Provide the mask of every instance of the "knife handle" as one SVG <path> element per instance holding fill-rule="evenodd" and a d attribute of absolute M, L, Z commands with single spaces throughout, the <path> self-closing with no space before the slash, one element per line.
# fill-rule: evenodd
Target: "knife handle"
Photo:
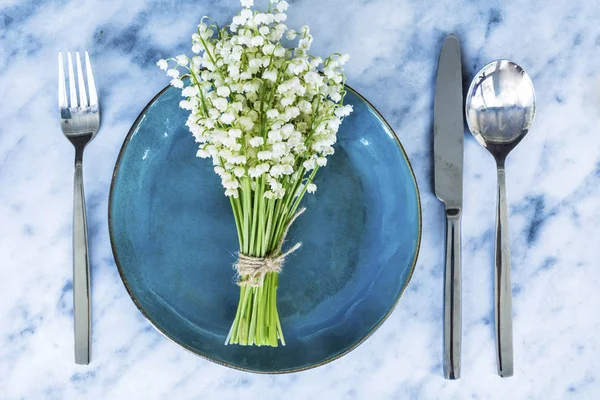
<path fill-rule="evenodd" d="M 460 379 L 461 339 L 461 211 L 458 209 L 446 209 L 447 222 L 446 239 L 446 257 L 444 279 L 444 375 L 446 379 Z"/>

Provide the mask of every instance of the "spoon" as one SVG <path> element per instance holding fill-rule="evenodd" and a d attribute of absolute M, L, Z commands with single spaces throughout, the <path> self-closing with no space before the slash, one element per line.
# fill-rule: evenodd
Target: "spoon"
<path fill-rule="evenodd" d="M 518 65 L 508 60 L 498 60 L 488 64 L 479 71 L 471 83 L 467 94 L 465 112 L 469 129 L 477 141 L 494 156 L 497 166 L 498 182 L 497 215 L 495 246 L 495 277 L 494 290 L 496 339 L 498 374 L 502 377 L 513 376 L 512 300 L 512 292 L 510 272 L 510 250 L 505 181 L 505 161 L 507 156 L 527 134 L 532 125 L 535 112 L 535 95 L 533 85 L 527 73 Z"/>

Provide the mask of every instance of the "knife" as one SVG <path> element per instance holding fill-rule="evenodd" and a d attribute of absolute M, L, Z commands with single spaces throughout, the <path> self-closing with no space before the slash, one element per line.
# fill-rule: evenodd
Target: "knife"
<path fill-rule="evenodd" d="M 454 35 L 448 35 L 445 40 L 440 55 L 436 80 L 434 110 L 434 183 L 436 196 L 445 204 L 446 224 L 446 256 L 444 278 L 444 375 L 446 379 L 460 379 L 461 338 L 461 223 L 463 180 L 463 152 L 464 130 L 461 57 L 459 39 Z"/>

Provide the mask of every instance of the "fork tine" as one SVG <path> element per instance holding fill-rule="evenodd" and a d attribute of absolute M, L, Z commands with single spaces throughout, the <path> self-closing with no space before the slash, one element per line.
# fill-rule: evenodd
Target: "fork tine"
<path fill-rule="evenodd" d="M 68 107 L 66 92 L 65 78 L 64 73 L 64 63 L 63 59 L 62 52 L 59 52 L 58 57 L 58 101 L 59 107 Z"/>
<path fill-rule="evenodd" d="M 98 100 L 96 88 L 93 74 L 88 52 L 85 50 L 86 68 L 89 94 L 90 106 L 98 106 Z"/>
<path fill-rule="evenodd" d="M 87 97 L 86 92 L 82 69 L 80 56 L 79 52 L 76 52 L 77 75 L 78 76 L 79 98 L 79 103 L 80 107 L 87 107 L 88 105 Z"/>
<path fill-rule="evenodd" d="M 78 106 L 76 89 L 75 82 L 75 78 L 72 59 L 70 51 L 67 53 L 68 63 L 69 80 L 70 96 L 70 107 L 74 108 Z"/>

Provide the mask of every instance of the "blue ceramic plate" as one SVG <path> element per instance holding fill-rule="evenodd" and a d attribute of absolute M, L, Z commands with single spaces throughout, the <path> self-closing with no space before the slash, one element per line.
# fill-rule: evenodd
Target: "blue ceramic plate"
<path fill-rule="evenodd" d="M 348 353 L 373 333 L 390 314 L 406 287 L 414 270 L 421 237 L 420 203 L 416 181 L 404 150 L 390 127 L 372 105 L 350 88 L 345 99 L 355 110 L 341 125 L 336 150 L 327 167 L 320 170 L 316 182 L 319 191 L 303 200 L 307 210 L 291 227 L 287 243 L 303 242 L 303 246 L 289 258 L 280 277 L 278 293 L 278 305 L 286 346 L 277 348 L 224 345 L 237 306 L 239 288 L 235 285 L 233 265 L 238 243 L 230 205 L 209 160 L 195 158 L 197 146 L 185 125 L 187 111 L 178 108 L 180 90 L 166 87 L 141 113 L 126 138 L 115 167 L 109 202 L 109 225 L 112 248 L 121 277 L 133 301 L 149 321 L 168 338 L 196 354 L 232 368 L 263 373 L 293 372 L 321 365 Z"/>

